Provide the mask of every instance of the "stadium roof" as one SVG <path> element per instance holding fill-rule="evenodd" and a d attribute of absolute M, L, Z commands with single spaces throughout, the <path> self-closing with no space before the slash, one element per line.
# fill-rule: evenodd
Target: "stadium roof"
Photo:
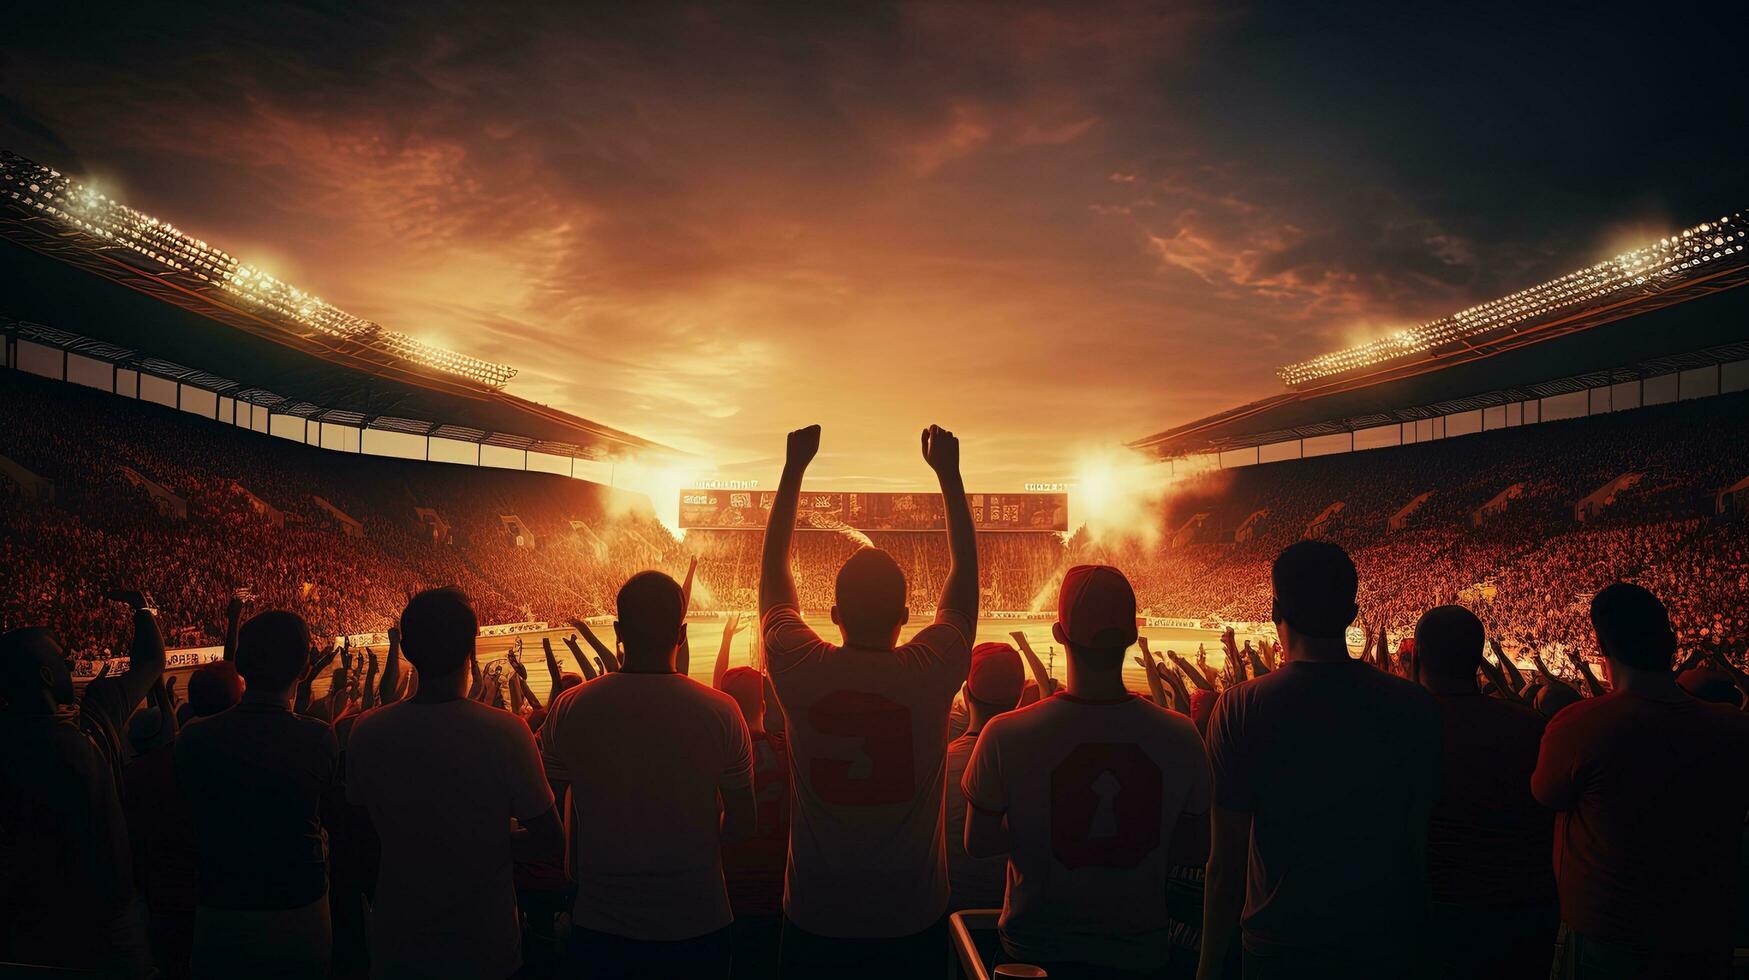
<path fill-rule="evenodd" d="M 1527 329 L 1465 344 L 1461 351 L 1379 365 L 1362 375 L 1330 378 L 1136 440 L 1129 446 L 1165 459 L 1253 447 L 1463 412 L 1749 358 L 1749 289 L 1735 288 L 1749 282 L 1749 253 L 1735 253 L 1677 286 L 1557 316 Z"/>
<path fill-rule="evenodd" d="M 290 414 L 345 424 L 591 458 L 638 452 L 675 453 L 643 438 L 500 391 L 513 370 L 422 345 L 322 304 L 288 312 L 275 305 L 276 292 L 264 303 L 249 290 L 218 289 L 214 277 L 196 276 L 186 262 L 173 262 L 113 236 L 111 241 L 9 196 L 0 186 L 0 276 L 9 286 L 0 297 L 0 316 L 12 320 L 5 328 L 36 341 L 86 353 Z M 321 302 L 291 289 L 306 302 Z"/>

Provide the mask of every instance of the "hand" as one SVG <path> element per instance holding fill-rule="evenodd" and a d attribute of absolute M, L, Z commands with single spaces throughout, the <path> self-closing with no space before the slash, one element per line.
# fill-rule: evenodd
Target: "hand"
<path fill-rule="evenodd" d="M 116 589 L 106 592 L 105 597 L 110 600 L 125 603 L 135 612 L 150 608 L 152 604 L 150 599 L 143 591 L 126 589 Z"/>
<path fill-rule="evenodd" d="M 176 704 L 176 687 L 179 679 L 173 674 L 165 678 L 165 688 L 168 698 L 172 704 Z"/>
<path fill-rule="evenodd" d="M 814 459 L 819 449 L 821 434 L 821 425 L 815 424 L 789 432 L 786 442 L 786 469 L 803 469 Z"/>
<path fill-rule="evenodd" d="M 338 654 L 338 649 L 331 649 L 324 653 L 320 653 L 316 649 L 312 649 L 302 680 L 303 684 L 309 684 L 327 668 L 334 660 Z"/>
<path fill-rule="evenodd" d="M 240 618 L 244 607 L 244 603 L 241 597 L 234 594 L 229 600 L 227 604 L 226 613 L 228 621 L 234 622 Z"/>
<path fill-rule="evenodd" d="M 939 475 L 957 474 L 960 466 L 960 442 L 953 433 L 936 425 L 932 425 L 921 431 L 921 450 L 926 463 Z"/>
<path fill-rule="evenodd" d="M 392 625 L 387 628 L 387 638 L 390 645 L 396 647 L 400 646 L 401 634 L 398 626 Z"/>

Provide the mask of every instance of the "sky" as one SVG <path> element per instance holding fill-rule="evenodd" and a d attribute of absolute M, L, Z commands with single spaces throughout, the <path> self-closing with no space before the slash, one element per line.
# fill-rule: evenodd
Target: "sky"
<path fill-rule="evenodd" d="M 927 489 L 916 432 L 936 422 L 960 434 L 968 488 L 995 491 L 1069 480 L 1126 441 L 1279 391 L 1276 367 L 1485 301 L 1745 205 L 1745 109 L 1738 48 L 1703 9 L 1503 8 L 1285 3 L 1065 4 L 647 4 L 563 7 L 438 1 L 403 4 L 58 4 L 11 12 L 0 48 L 0 145 L 78 176 L 347 310 L 413 336 L 520 369 L 508 390 L 695 454 L 697 475 L 775 483 L 786 430 L 818 421 L 825 437 L 809 483 L 823 489 Z"/>

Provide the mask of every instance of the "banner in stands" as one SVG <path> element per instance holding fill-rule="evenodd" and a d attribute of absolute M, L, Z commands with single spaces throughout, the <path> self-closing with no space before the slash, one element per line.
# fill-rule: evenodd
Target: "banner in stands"
<path fill-rule="evenodd" d="M 803 492 L 798 509 L 798 528 L 847 526 L 864 531 L 883 530 L 927 531 L 946 529 L 942 495 L 929 493 L 885 493 Z M 1067 493 L 1004 493 L 1000 494 L 967 494 L 976 528 L 983 531 L 1068 531 Z M 679 523 L 681 528 L 763 528 L 775 497 L 775 491 L 694 489 L 680 491 Z"/>
<path fill-rule="evenodd" d="M 196 667 L 223 659 L 223 646 L 213 646 L 169 651 L 166 655 L 166 669 L 180 669 Z M 109 676 L 116 676 L 129 670 L 130 662 L 127 656 L 74 660 L 70 674 L 77 680 L 89 680 L 95 677 L 105 665 L 109 665 Z"/>

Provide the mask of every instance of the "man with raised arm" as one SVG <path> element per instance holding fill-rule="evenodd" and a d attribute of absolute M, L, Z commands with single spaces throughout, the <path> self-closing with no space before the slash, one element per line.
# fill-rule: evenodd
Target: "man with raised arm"
<path fill-rule="evenodd" d="M 152 972 L 142 913 L 134 891 L 128 834 L 120 798 L 125 726 L 131 713 L 162 676 L 166 654 L 154 607 L 142 592 L 120 590 L 107 597 L 132 609 L 134 630 L 127 672 L 92 679 L 74 711 L 75 689 L 59 636 L 45 627 L 25 627 L 0 634 L 0 884 L 0 960 L 96 970 L 107 976 L 144 976 Z"/>
<path fill-rule="evenodd" d="M 820 427 L 810 426 L 789 434 L 785 468 L 771 509 L 764 542 L 759 602 L 768 669 L 788 726 L 793 795 L 781 958 L 783 976 L 915 976 L 939 970 L 945 953 L 944 915 L 948 899 L 943 812 L 946 738 L 949 706 L 968 674 L 978 601 L 977 551 L 971 513 L 959 469 L 959 443 L 952 433 L 933 425 L 921 433 L 922 454 L 938 478 L 944 501 L 952 562 L 934 622 L 901 646 L 898 635 L 908 620 L 906 579 L 897 563 L 883 550 L 863 547 L 838 572 L 831 618 L 841 631 L 841 646 L 823 641 L 801 618 L 789 558 L 803 474 L 819 448 Z"/>

